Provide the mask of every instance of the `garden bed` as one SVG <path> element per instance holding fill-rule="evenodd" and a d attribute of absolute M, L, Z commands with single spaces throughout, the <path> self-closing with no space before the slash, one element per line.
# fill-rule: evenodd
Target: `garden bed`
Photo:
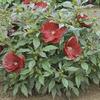
<path fill-rule="evenodd" d="M 87 92 L 81 92 L 81 95 L 78 97 L 74 97 L 70 100 L 100 100 L 100 90 L 98 86 L 91 85 L 93 86 L 89 87 L 89 91 L 88 89 Z M 8 92 L 5 96 L 2 92 L 2 86 L 0 86 L 0 100 L 52 100 L 52 97 L 50 96 L 34 96 L 30 97 L 27 99 L 24 97 L 20 96 L 14 97 L 9 93 Z M 87 10 L 86 8 L 85 13 L 87 13 L 92 16 L 96 16 L 98 20 L 98 24 L 100 24 L 100 15 L 99 11 L 100 13 L 100 8 L 95 9 L 97 8 L 95 8 L 91 8 L 93 9 L 89 9 Z M 66 100 L 66 98 L 64 97 L 56 97 L 55 100 Z M 98 25 L 98 31 L 100 27 Z"/>

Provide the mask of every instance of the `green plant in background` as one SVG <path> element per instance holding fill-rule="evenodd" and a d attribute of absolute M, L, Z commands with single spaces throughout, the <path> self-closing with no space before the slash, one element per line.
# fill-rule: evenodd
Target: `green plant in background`
<path fill-rule="evenodd" d="M 100 6 L 100 0 L 96 0 L 95 3 Z"/>
<path fill-rule="evenodd" d="M 4 41 L 2 42 L 6 41 L 4 39 L 6 36 L 5 32 L 6 33 L 7 33 L 7 29 L 11 24 L 11 20 L 10 15 L 11 17 L 11 12 L 5 8 L 6 9 L 2 9 L 1 7 L 0 12 L 0 41 Z"/>
<path fill-rule="evenodd" d="M 12 2 L 19 3 L 20 3 L 21 0 L 0 0 L 0 4 L 8 4 L 6 3 L 11 4 Z"/>

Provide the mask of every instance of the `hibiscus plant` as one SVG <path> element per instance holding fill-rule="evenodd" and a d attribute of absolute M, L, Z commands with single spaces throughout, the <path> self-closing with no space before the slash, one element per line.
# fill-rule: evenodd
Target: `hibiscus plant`
<path fill-rule="evenodd" d="M 87 86 L 92 82 L 99 85 L 100 77 L 100 35 L 96 30 L 96 22 L 91 18 L 87 15 L 82 12 L 80 8 L 74 5 L 69 1 L 57 4 L 50 0 L 44 1 L 33 2 L 30 0 L 22 0 L 22 4 L 14 4 L 10 8 L 5 8 L 9 13 L 6 17 L 2 17 L 8 19 L 7 24 L 0 24 L 1 29 L 0 30 L 0 72 L 3 82 L 5 92 L 10 89 L 13 90 L 13 95 L 19 94 L 21 93 L 28 97 L 29 95 L 38 94 L 52 94 L 53 98 L 56 95 L 62 95 L 63 93 L 67 96 L 74 93 L 78 96 L 79 95 L 79 91 L 83 89 Z M 6 22 L 6 19 L 2 19 L 5 21 L 2 23 Z M 0 9 L 3 11 L 4 7 Z M 88 21 L 89 19 L 89 23 L 87 23 Z"/>

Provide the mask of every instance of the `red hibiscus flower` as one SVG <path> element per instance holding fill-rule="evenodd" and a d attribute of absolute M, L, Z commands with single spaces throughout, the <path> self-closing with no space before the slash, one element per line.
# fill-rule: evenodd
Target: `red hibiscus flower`
<path fill-rule="evenodd" d="M 19 56 L 17 56 L 14 52 L 10 51 L 11 52 L 6 53 L 3 60 L 3 65 L 6 71 L 9 72 L 18 72 L 23 68 L 25 63 L 25 59 L 23 55 Z"/>
<path fill-rule="evenodd" d="M 42 34 L 42 38 L 45 43 L 51 43 L 56 44 L 54 43 L 59 43 L 59 42 L 64 34 L 65 33 L 67 32 L 67 29 L 64 27 L 59 28 L 59 25 L 58 24 L 53 22 L 48 21 L 43 24 L 42 25 L 41 30 L 40 30 Z"/>
<path fill-rule="evenodd" d="M 40 1 L 42 2 L 37 2 L 35 3 L 36 7 L 41 8 L 46 8 L 48 6 L 46 2 L 44 2 Z"/>
<path fill-rule="evenodd" d="M 69 40 L 65 42 L 64 47 L 64 52 L 67 57 L 71 60 L 73 60 L 77 58 L 81 53 L 82 51 L 82 47 L 81 49 L 79 42 L 78 44 L 78 40 L 76 36 L 72 36 Z"/>
<path fill-rule="evenodd" d="M 91 20 L 87 15 L 83 14 L 79 14 L 77 17 L 77 20 L 82 27 L 85 27 L 90 28 L 93 24 L 91 21 Z"/>
<path fill-rule="evenodd" d="M 2 52 L 3 48 L 4 47 L 0 45 L 0 54 Z"/>
<path fill-rule="evenodd" d="M 23 0 L 21 1 L 25 4 L 30 4 L 30 0 Z"/>

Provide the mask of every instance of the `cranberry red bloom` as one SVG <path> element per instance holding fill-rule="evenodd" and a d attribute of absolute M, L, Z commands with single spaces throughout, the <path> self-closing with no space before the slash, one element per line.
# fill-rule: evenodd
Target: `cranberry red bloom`
<path fill-rule="evenodd" d="M 23 0 L 21 1 L 25 4 L 30 4 L 30 0 Z"/>
<path fill-rule="evenodd" d="M 78 44 L 78 40 L 76 36 L 72 36 L 72 38 L 71 36 L 69 40 L 65 42 L 64 47 L 64 52 L 67 57 L 71 60 L 73 60 L 77 58 L 81 53 L 82 51 L 82 47 L 81 49 L 79 42 Z"/>
<path fill-rule="evenodd" d="M 41 8 L 45 8 L 49 5 L 45 2 L 41 2 L 43 1 L 39 2 L 36 2 L 35 5 L 36 7 Z"/>
<path fill-rule="evenodd" d="M 7 53 L 4 55 L 3 64 L 3 66 L 7 72 L 18 72 L 24 67 L 25 63 L 25 59 L 23 55 L 18 56 L 13 52 L 11 51 Z"/>
<path fill-rule="evenodd" d="M 77 17 L 77 20 L 82 27 L 87 27 L 88 28 L 92 26 L 93 24 L 90 20 L 90 19 L 87 15 L 83 14 L 79 14 Z"/>
<path fill-rule="evenodd" d="M 51 43 L 56 44 L 54 43 L 59 43 L 59 42 L 63 36 L 65 32 L 66 33 L 67 32 L 67 28 L 63 27 L 59 28 L 59 24 L 58 24 L 54 22 L 47 21 L 48 22 L 44 22 L 46 23 L 42 24 L 41 30 L 42 36 L 42 40 L 46 43 Z"/>

